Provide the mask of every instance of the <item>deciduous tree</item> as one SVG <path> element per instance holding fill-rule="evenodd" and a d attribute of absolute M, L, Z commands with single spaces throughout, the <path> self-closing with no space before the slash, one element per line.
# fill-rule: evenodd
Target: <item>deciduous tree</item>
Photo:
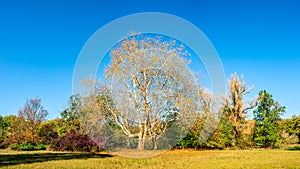
<path fill-rule="evenodd" d="M 300 141 L 300 116 L 295 115 L 293 116 L 291 117 L 293 118 L 285 119 L 280 121 L 280 127 L 279 125 L 280 130 L 285 131 L 291 135 L 295 135 L 297 136 L 299 141 Z"/>
<path fill-rule="evenodd" d="M 59 125 L 57 124 L 57 120 L 47 120 L 49 121 L 42 122 L 38 129 L 37 133 L 40 138 L 41 138 L 42 142 L 42 143 L 46 144 L 50 144 L 52 140 L 58 138 L 58 131 Z"/>
<path fill-rule="evenodd" d="M 26 132 L 28 138 L 28 142 L 34 144 L 35 144 L 37 140 L 34 139 L 37 137 L 37 131 L 40 125 L 45 119 L 48 114 L 48 111 L 44 109 L 44 108 L 41 103 L 41 99 L 40 98 L 36 98 L 34 99 L 27 100 L 23 108 L 18 111 L 18 117 L 24 121 L 25 129 L 26 130 L 22 132 Z"/>
<path fill-rule="evenodd" d="M 152 140 L 152 148 L 157 149 L 157 139 L 165 133 L 172 126 L 177 126 L 177 132 L 186 129 L 195 119 L 198 106 L 198 86 L 187 66 L 188 62 L 185 58 L 187 54 L 183 46 L 178 45 L 175 41 L 167 42 L 157 38 L 146 38 L 133 36 L 124 40 L 115 48 L 111 52 L 111 62 L 105 73 L 109 85 L 102 83 L 96 87 L 92 82 L 89 88 L 89 91 L 98 90 L 93 98 L 97 103 L 92 105 L 96 105 L 97 109 L 102 112 L 101 119 L 109 119 L 129 138 L 138 138 L 138 144 L 137 149 L 144 150 L 146 140 Z M 173 136 L 179 137 L 179 134 Z"/>
<path fill-rule="evenodd" d="M 225 103 L 223 113 L 223 117 L 227 118 L 232 124 L 233 128 L 233 138 L 232 142 L 233 146 L 237 146 L 237 143 L 242 134 L 242 132 L 244 129 L 246 120 L 245 119 L 246 116 L 248 111 L 256 106 L 257 104 L 255 99 L 247 103 L 244 99 L 245 95 L 249 94 L 253 89 L 253 87 L 248 87 L 247 83 L 243 81 L 244 80 L 240 77 L 235 73 L 235 74 L 231 75 L 230 81 L 229 79 L 228 82 L 228 87 L 229 91 L 225 98 Z"/>

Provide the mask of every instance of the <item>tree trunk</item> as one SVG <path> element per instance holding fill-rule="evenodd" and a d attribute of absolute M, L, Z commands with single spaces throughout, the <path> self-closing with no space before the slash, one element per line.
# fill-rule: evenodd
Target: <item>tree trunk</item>
<path fill-rule="evenodd" d="M 233 138 L 232 143 L 233 147 L 236 147 L 238 134 L 236 127 L 234 127 L 233 132 Z"/>
<path fill-rule="evenodd" d="M 144 150 L 145 143 L 145 139 L 143 137 L 139 137 L 138 145 L 137 149 L 140 150 Z"/>
<path fill-rule="evenodd" d="M 153 136 L 152 137 L 152 146 L 153 150 L 157 150 L 157 146 L 156 135 L 155 135 Z"/>
<path fill-rule="evenodd" d="M 35 135 L 34 137 L 35 134 L 33 130 L 31 134 L 32 134 L 32 144 L 35 144 Z"/>

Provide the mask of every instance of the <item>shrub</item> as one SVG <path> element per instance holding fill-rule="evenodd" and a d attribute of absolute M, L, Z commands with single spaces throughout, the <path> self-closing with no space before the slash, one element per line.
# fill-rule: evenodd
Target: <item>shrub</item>
<path fill-rule="evenodd" d="M 0 149 L 4 149 L 8 148 L 11 143 L 11 141 L 10 140 L 6 138 L 6 139 L 3 140 L 0 144 Z"/>
<path fill-rule="evenodd" d="M 13 144 L 12 144 L 9 146 L 11 150 L 19 150 L 19 146 L 20 148 L 19 144 L 15 143 Z"/>
<path fill-rule="evenodd" d="M 280 135 L 280 139 L 278 143 L 279 146 L 284 147 L 288 145 L 295 144 L 297 144 L 299 141 L 298 136 L 294 134 L 290 134 L 286 131 L 284 130 L 279 133 Z"/>
<path fill-rule="evenodd" d="M 12 144 L 9 146 L 11 150 L 26 151 L 42 150 L 46 150 L 46 145 L 42 144 L 35 145 L 29 144 L 19 144 L 16 143 Z"/>
<path fill-rule="evenodd" d="M 295 146 L 291 148 L 288 149 L 291 150 L 300 150 L 300 146 Z"/>
<path fill-rule="evenodd" d="M 83 152 L 98 151 L 99 149 L 99 148 L 96 143 L 92 140 L 86 135 L 83 135 L 73 130 L 70 131 L 70 132 L 63 136 L 56 139 L 52 140 L 50 147 L 50 150 L 59 151 L 79 151 Z"/>
<path fill-rule="evenodd" d="M 46 150 L 46 145 L 44 144 L 39 144 L 34 148 L 37 150 Z"/>

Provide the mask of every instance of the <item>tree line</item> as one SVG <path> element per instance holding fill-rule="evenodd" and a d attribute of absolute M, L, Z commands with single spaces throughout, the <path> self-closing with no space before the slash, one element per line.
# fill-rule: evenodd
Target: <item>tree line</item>
<path fill-rule="evenodd" d="M 220 118 L 216 129 L 208 140 L 202 143 L 199 142 L 205 119 L 213 115 L 209 107 L 212 103 L 206 103 L 205 114 L 199 114 L 193 124 L 193 126 L 187 134 L 179 143 L 174 146 L 177 148 L 196 148 L 213 149 L 236 148 L 276 148 L 291 144 L 295 144 L 299 143 L 300 133 L 300 116 L 295 115 L 291 118 L 285 119 L 280 119 L 286 109 L 273 99 L 272 95 L 265 90 L 260 91 L 257 98 L 249 103 L 245 102 L 244 97 L 250 90 L 237 74 L 233 74 L 228 82 L 228 92 L 224 100 L 222 108 L 217 114 Z M 83 129 L 79 119 L 80 115 L 84 109 L 82 101 L 79 95 L 74 95 L 70 97 L 69 106 L 61 114 L 62 117 L 50 120 L 46 120 L 46 116 L 48 115 L 48 111 L 44 109 L 39 98 L 27 100 L 23 108 L 19 110 L 17 115 L 0 116 L 0 148 L 7 148 L 10 144 L 13 148 L 16 144 L 25 145 L 38 145 L 42 144 L 47 145 L 54 145 L 52 150 L 66 150 L 70 151 L 77 150 L 85 150 L 100 149 L 86 134 Z M 60 145 L 71 141 L 70 140 L 80 141 L 87 146 L 77 145 L 72 145 L 74 142 L 59 149 Z M 207 102 L 213 101 L 207 93 L 201 91 L 203 96 Z M 246 117 L 252 108 L 254 120 L 247 120 Z M 60 141 L 65 139 L 65 143 Z"/>

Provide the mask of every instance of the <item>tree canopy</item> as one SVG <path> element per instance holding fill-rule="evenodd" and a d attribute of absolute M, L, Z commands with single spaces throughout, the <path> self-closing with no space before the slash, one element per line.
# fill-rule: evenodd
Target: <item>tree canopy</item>
<path fill-rule="evenodd" d="M 258 99 L 259 103 L 257 108 L 254 112 L 254 118 L 256 122 L 255 130 L 254 133 L 255 137 L 254 140 L 257 146 L 262 147 L 275 147 L 280 138 L 278 132 L 278 123 L 280 119 L 280 117 L 285 111 L 285 107 L 280 105 L 278 102 L 275 102 L 271 94 L 270 94 L 265 90 L 259 92 L 259 96 Z"/>

